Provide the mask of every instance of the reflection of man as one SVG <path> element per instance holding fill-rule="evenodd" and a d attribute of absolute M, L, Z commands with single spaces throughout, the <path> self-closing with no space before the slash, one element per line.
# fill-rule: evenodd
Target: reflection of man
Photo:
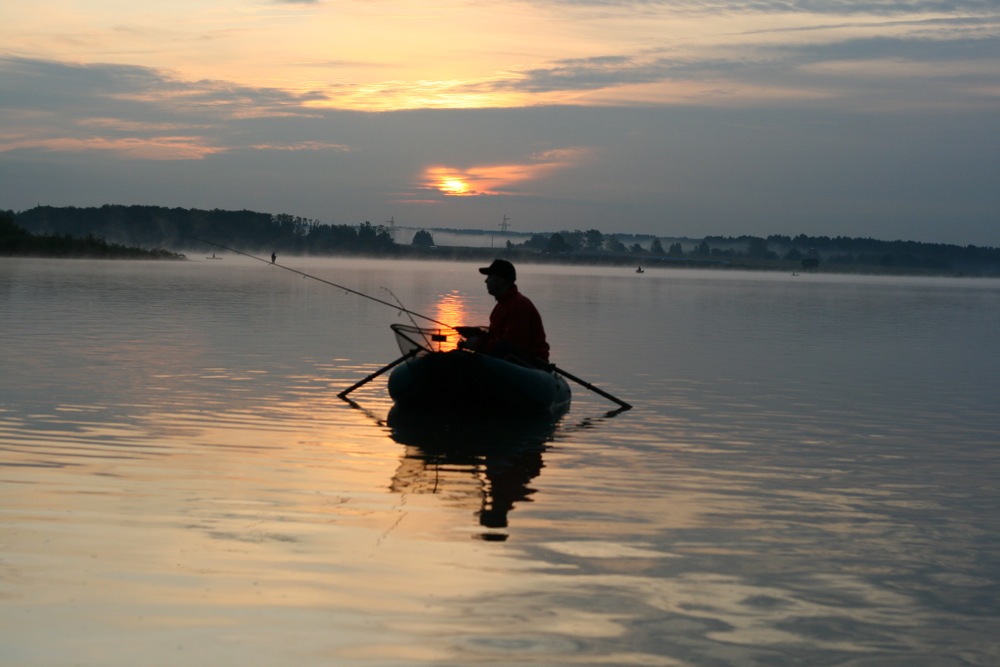
<path fill-rule="evenodd" d="M 509 261 L 497 259 L 488 267 L 480 268 L 479 272 L 486 275 L 487 292 L 495 297 L 497 302 L 490 316 L 490 325 L 487 332 L 477 331 L 471 328 L 462 327 L 458 332 L 471 338 L 468 346 L 492 355 L 504 357 L 512 355 L 547 361 L 549 357 L 549 347 L 540 315 L 531 301 L 519 292 L 516 282 L 516 270 Z"/>

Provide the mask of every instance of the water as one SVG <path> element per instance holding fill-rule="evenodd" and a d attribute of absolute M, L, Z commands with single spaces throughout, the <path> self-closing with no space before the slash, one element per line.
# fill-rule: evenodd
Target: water
<path fill-rule="evenodd" d="M 636 405 L 634 410 L 609 416 L 615 405 L 575 384 L 573 408 L 554 428 L 520 430 L 510 423 L 441 435 L 392 433 L 385 420 L 391 406 L 382 377 L 354 392 L 355 409 L 335 394 L 399 356 L 387 324 L 407 320 L 389 308 L 251 260 L 227 256 L 225 260 L 172 263 L 4 260 L 0 280 L 0 662 L 12 665 L 810 665 L 996 665 L 1000 656 L 1000 419 L 998 415 L 1000 287 L 998 281 L 803 275 L 522 266 L 520 284 L 544 314 L 557 365 Z M 448 322 L 485 323 L 491 304 L 474 265 L 282 258 L 287 264 Z M 453 445 L 477 445 L 463 455 Z"/>

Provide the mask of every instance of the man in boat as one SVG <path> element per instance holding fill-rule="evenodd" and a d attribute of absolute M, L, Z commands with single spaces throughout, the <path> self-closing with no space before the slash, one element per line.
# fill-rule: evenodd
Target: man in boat
<path fill-rule="evenodd" d="M 479 272 L 486 276 L 487 291 L 498 301 L 492 310 L 488 331 L 475 327 L 458 327 L 459 333 L 468 339 L 464 347 L 500 357 L 518 357 L 545 362 L 549 359 L 549 348 L 541 317 L 532 302 L 518 290 L 516 283 L 516 270 L 508 260 L 496 259 L 487 267 L 480 268 Z"/>

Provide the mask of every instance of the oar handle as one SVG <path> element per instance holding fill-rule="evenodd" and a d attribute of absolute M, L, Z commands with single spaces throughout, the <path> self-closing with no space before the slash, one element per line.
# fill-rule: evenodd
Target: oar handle
<path fill-rule="evenodd" d="M 422 348 L 415 348 L 389 364 L 379 369 L 355 384 L 337 394 L 338 397 L 347 401 L 351 401 L 346 397 L 350 393 L 373 380 L 384 373 L 414 356 L 420 352 Z"/>
<path fill-rule="evenodd" d="M 632 409 L 632 405 L 595 386 L 592 384 L 562 369 L 551 363 L 550 368 L 554 371 L 590 390 L 619 405 L 624 410 Z"/>

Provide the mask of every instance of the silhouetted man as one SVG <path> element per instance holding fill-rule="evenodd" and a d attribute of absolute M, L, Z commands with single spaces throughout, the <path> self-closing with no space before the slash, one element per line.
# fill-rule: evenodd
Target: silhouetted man
<path fill-rule="evenodd" d="M 519 292 L 516 282 L 516 270 L 508 260 L 496 259 L 490 266 L 478 269 L 486 278 L 487 291 L 498 300 L 490 316 L 490 325 L 487 331 L 471 327 L 458 327 L 459 333 L 470 339 L 466 346 L 498 357 L 519 356 L 548 361 L 550 350 L 540 315 L 531 301 Z"/>

